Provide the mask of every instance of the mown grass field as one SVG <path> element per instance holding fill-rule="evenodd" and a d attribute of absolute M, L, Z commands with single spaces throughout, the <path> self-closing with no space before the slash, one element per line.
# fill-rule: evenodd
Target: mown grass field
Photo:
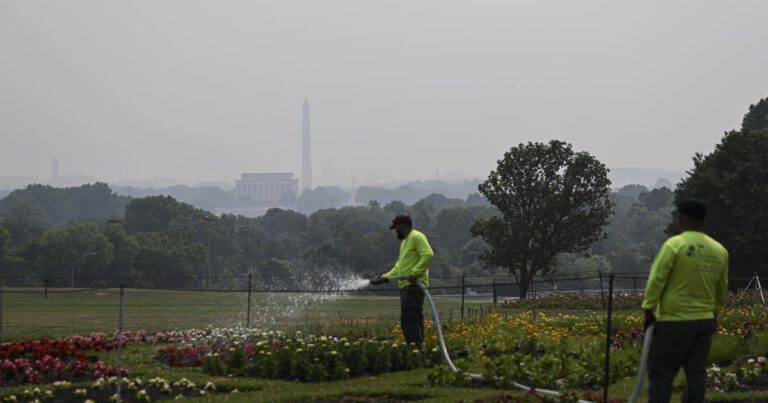
<path fill-rule="evenodd" d="M 250 327 L 273 330 L 310 332 L 332 334 L 335 328 L 342 327 L 346 333 L 351 329 L 363 333 L 362 337 L 387 333 L 399 318 L 399 299 L 394 296 L 370 296 L 315 294 L 252 293 Z M 3 296 L 3 341 L 49 337 L 63 337 L 75 334 L 87 334 L 95 331 L 112 332 L 117 329 L 119 316 L 119 289 L 94 290 L 50 290 L 46 299 L 43 289 L 5 289 Z M 124 293 L 124 328 L 130 330 L 144 329 L 149 332 L 196 328 L 245 326 L 248 294 L 239 292 L 180 291 L 126 289 Z M 434 302 L 446 317 L 451 309 L 457 320 L 460 316 L 460 300 L 438 298 Z M 488 301 L 480 302 L 467 299 L 464 306 L 477 309 L 481 304 L 488 306 Z"/>

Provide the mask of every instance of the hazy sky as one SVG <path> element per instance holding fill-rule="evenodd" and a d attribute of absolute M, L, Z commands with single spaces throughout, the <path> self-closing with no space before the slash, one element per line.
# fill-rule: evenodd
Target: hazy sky
<path fill-rule="evenodd" d="M 335 180 L 347 186 L 352 173 L 362 178 L 372 171 L 391 178 L 420 178 L 455 172 L 485 175 L 508 148 L 521 142 L 562 139 L 598 157 L 609 166 L 688 169 L 694 151 L 710 152 L 726 130 L 738 127 L 749 105 L 768 95 L 767 1 L 495 1 L 272 1 L 59 1 L 0 0 L 0 174 L 49 175 L 51 159 L 58 156 L 64 173 L 85 173 L 104 180 L 174 177 L 187 181 L 233 180 L 242 172 L 300 171 L 301 107 L 305 95 L 311 103 L 315 184 Z"/>

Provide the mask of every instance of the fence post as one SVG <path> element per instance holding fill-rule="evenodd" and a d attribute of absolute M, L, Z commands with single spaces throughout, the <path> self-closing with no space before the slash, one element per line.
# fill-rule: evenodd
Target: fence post
<path fill-rule="evenodd" d="M 494 276 L 493 281 L 493 301 L 494 307 L 497 303 L 497 295 L 496 280 Z"/>
<path fill-rule="evenodd" d="M 465 275 L 462 275 L 462 283 L 461 290 L 462 288 L 461 297 L 461 316 L 462 322 L 464 321 L 464 317 L 465 299 Z"/>
<path fill-rule="evenodd" d="M 249 273 L 248 278 L 248 288 L 247 309 L 247 313 L 246 328 L 250 328 L 250 314 L 251 308 L 252 280 L 252 273 Z"/>
<path fill-rule="evenodd" d="M 604 386 L 603 401 L 608 403 L 608 390 L 610 378 L 609 368 L 610 370 L 610 356 L 611 340 L 612 322 L 611 324 L 612 314 L 613 288 L 614 280 L 614 275 L 612 272 L 609 276 L 609 285 L 608 308 L 608 312 L 606 328 L 606 347 L 604 369 Z"/>
<path fill-rule="evenodd" d="M 633 276 L 633 287 L 634 291 L 633 294 L 636 295 L 637 295 L 637 277 L 635 276 Z"/>
<path fill-rule="evenodd" d="M 3 323 L 4 317 L 3 313 L 4 309 L 3 303 L 4 295 L 4 284 L 5 280 L 4 278 L 2 283 L 0 283 L 0 344 L 4 342 L 4 328 Z"/>
<path fill-rule="evenodd" d="M 117 364 L 116 393 L 118 402 L 122 401 L 121 395 L 122 367 L 122 352 L 123 338 L 124 316 L 124 285 L 121 282 L 119 292 L 119 312 L 118 333 L 117 356 Z"/>
<path fill-rule="evenodd" d="M 48 300 L 48 282 L 49 282 L 48 278 L 45 278 L 44 281 L 44 299 Z"/>
<path fill-rule="evenodd" d="M 603 280 L 602 271 L 600 270 L 598 270 L 598 274 L 600 283 L 600 290 L 602 305 L 603 308 L 605 308 L 605 298 L 604 293 Z"/>

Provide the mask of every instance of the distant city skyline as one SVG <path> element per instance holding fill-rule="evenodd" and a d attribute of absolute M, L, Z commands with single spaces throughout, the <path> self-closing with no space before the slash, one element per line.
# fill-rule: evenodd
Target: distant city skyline
<path fill-rule="evenodd" d="M 484 178 L 506 151 L 520 143 L 563 140 L 612 167 L 649 167 L 678 172 L 690 169 L 695 152 L 711 153 L 726 130 L 738 129 L 749 106 L 768 96 L 764 17 L 768 12 L 768 1 L 723 2 L 704 0 L 617 2 L 601 0 L 538 2 L 445 2 L 440 0 L 372 2 L 327 1 L 319 2 L 205 2 L 189 0 L 110 2 L 40 0 L 0 2 L 0 176 L 21 174 L 48 177 L 54 156 L 61 162 L 61 175 L 84 173 L 108 182 L 165 176 L 186 183 L 234 180 L 241 172 L 291 172 L 302 179 L 302 123 L 298 106 L 311 99 L 311 186 L 359 184 L 446 177 L 449 172 Z"/>
<path fill-rule="evenodd" d="M 228 178 L 199 179 L 201 180 L 176 178 L 162 175 L 143 178 L 107 178 L 85 173 L 77 173 L 61 170 L 62 164 L 57 157 L 50 165 L 49 176 L 41 176 L 25 174 L 8 175 L 0 172 L 0 190 L 23 187 L 32 182 L 64 186 L 77 186 L 83 183 L 91 183 L 98 181 L 121 186 L 147 187 L 165 187 L 178 185 L 195 186 L 218 186 L 226 190 L 234 189 L 238 180 L 238 176 L 247 169 Z M 459 183 L 463 181 L 476 179 L 484 180 L 488 174 L 476 175 L 460 173 L 443 173 L 437 172 L 431 176 L 408 178 L 400 178 L 376 176 L 355 175 L 348 181 L 341 180 L 336 183 L 324 183 L 319 186 L 336 186 L 344 188 L 355 188 L 359 186 L 374 186 L 395 187 L 408 182 L 438 180 L 450 183 Z M 630 184 L 639 184 L 650 187 L 659 179 L 666 179 L 675 184 L 685 176 L 685 171 L 673 171 L 653 168 L 609 167 L 611 180 L 614 188 Z M 272 173 L 281 174 L 276 171 L 267 171 L 268 174 Z M 54 166 L 60 170 L 55 171 Z M 59 174 L 54 176 L 54 171 Z"/>

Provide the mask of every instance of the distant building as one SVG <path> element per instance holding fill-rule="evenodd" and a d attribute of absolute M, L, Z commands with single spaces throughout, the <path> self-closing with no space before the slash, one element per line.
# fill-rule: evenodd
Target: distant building
<path fill-rule="evenodd" d="M 284 195 L 291 193 L 295 196 L 298 194 L 299 184 L 299 180 L 293 178 L 293 173 L 241 173 L 241 179 L 235 181 L 236 186 L 235 193 L 238 201 L 247 200 L 262 204 L 269 203 L 273 204 L 279 202 Z"/>

